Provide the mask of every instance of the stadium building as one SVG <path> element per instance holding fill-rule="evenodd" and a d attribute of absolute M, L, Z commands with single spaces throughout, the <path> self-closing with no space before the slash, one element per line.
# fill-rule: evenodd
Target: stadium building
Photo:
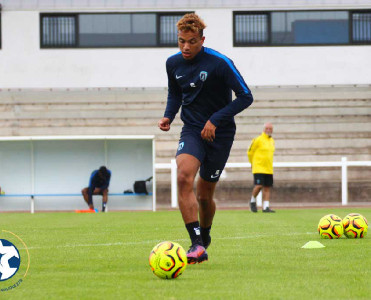
<path fill-rule="evenodd" d="M 285 1 L 253 0 L 184 1 L 162 0 L 74 0 L 2 0 L 0 15 L 0 136 L 5 137 L 27 136 L 154 135 L 156 144 L 155 163 L 169 163 L 174 156 L 182 123 L 177 115 L 170 132 L 164 133 L 157 128 L 157 121 L 164 113 L 167 92 L 166 59 L 177 51 L 176 21 L 186 12 L 197 12 L 207 24 L 205 46 L 215 49 L 231 58 L 252 90 L 255 100 L 252 106 L 236 117 L 237 133 L 229 163 L 247 163 L 246 151 L 252 138 L 261 133 L 263 124 L 268 121 L 273 122 L 276 145 L 275 162 L 308 162 L 306 167 L 279 167 L 275 169 L 275 185 L 271 203 L 311 203 L 326 202 L 341 203 L 341 168 L 310 165 L 311 162 L 340 162 L 343 156 L 349 161 L 371 161 L 371 2 L 367 0 L 290 0 Z M 241 205 L 247 207 L 252 187 L 252 176 L 249 168 L 227 168 L 215 194 L 219 205 Z M 366 202 L 371 200 L 371 168 L 361 165 L 348 168 L 348 202 Z M 170 202 L 170 169 L 157 169 L 157 202 L 167 207 Z M 122 190 L 131 185 L 132 181 L 123 183 Z M 19 193 L 14 185 L 12 193 Z"/>

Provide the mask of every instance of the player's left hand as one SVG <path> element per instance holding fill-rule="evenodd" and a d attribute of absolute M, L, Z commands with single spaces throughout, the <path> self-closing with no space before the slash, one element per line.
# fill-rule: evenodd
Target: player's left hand
<path fill-rule="evenodd" d="M 205 125 L 202 131 L 201 130 L 201 135 L 202 139 L 206 140 L 207 141 L 212 142 L 215 138 L 215 134 L 216 126 L 209 121 L 211 120 L 208 120 Z"/>

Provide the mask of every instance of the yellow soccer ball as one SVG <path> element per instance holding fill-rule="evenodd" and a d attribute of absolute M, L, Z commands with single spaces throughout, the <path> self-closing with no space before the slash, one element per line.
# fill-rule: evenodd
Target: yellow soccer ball
<path fill-rule="evenodd" d="M 343 220 L 344 233 L 347 238 L 363 238 L 366 236 L 368 229 L 368 223 L 366 218 L 360 214 L 356 213 L 351 213 L 346 216 Z"/>
<path fill-rule="evenodd" d="M 149 264 L 154 274 L 159 277 L 163 279 L 171 279 L 179 277 L 184 271 L 187 265 L 187 258 L 186 253 L 184 249 L 180 244 L 174 242 L 166 241 L 160 243 L 153 248 L 149 256 Z"/>
<path fill-rule="evenodd" d="M 342 220 L 341 218 L 333 214 L 329 214 L 321 218 L 318 225 L 318 231 L 321 237 L 321 238 L 330 239 L 336 239 L 340 238 L 343 233 L 343 229 Z"/>

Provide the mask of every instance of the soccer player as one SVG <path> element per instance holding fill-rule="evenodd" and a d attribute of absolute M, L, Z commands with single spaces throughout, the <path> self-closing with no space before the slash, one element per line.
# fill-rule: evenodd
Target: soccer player
<path fill-rule="evenodd" d="M 82 194 L 85 201 L 88 205 L 91 210 L 94 210 L 94 205 L 92 199 L 92 195 L 102 195 L 102 212 L 105 212 L 108 199 L 108 189 L 110 181 L 111 175 L 111 171 L 104 166 L 100 166 L 99 170 L 94 170 L 91 174 L 90 180 L 89 182 L 89 186 L 82 190 Z"/>
<path fill-rule="evenodd" d="M 207 249 L 211 242 L 210 231 L 216 208 L 213 198 L 214 190 L 227 161 L 233 143 L 236 127 L 233 117 L 253 103 L 252 95 L 244 80 L 230 59 L 217 51 L 203 46 L 205 39 L 203 32 L 206 26 L 197 14 L 191 13 L 183 16 L 177 24 L 179 52 L 167 59 L 166 66 L 168 78 L 168 92 L 167 105 L 163 118 L 159 120 L 158 127 L 164 131 L 168 131 L 181 106 L 181 118 L 184 124 L 182 130 L 176 155 L 179 207 L 192 244 L 187 253 L 188 263 L 192 264 L 199 263 L 208 259 Z M 199 169 L 200 176 L 197 182 L 197 193 L 193 192 L 194 180 Z M 232 102 L 232 89 L 235 93 L 236 99 Z"/>
<path fill-rule="evenodd" d="M 263 204 L 263 212 L 274 213 L 275 211 L 269 208 L 270 194 L 271 188 L 273 185 L 273 157 L 275 149 L 274 139 L 272 138 L 273 126 L 271 123 L 264 124 L 263 134 L 253 139 L 247 152 L 248 158 L 252 166 L 252 172 L 254 176 L 254 186 L 250 203 L 250 208 L 252 212 L 257 213 L 256 198 L 260 191 L 262 190 Z"/>

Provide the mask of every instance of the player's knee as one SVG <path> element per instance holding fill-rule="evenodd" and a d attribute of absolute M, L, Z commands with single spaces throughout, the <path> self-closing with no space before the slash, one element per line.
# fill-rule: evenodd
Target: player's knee
<path fill-rule="evenodd" d="M 82 195 L 86 195 L 87 193 L 87 189 L 85 188 L 81 190 Z"/>
<path fill-rule="evenodd" d="M 194 177 L 189 174 L 188 173 L 183 171 L 179 171 L 178 174 L 177 178 L 177 182 L 179 187 L 192 186 L 193 188 Z"/>
<path fill-rule="evenodd" d="M 208 207 L 211 202 L 213 201 L 212 197 L 209 197 L 205 195 L 202 195 L 198 194 L 197 196 L 197 200 L 200 206 L 204 207 Z"/>

